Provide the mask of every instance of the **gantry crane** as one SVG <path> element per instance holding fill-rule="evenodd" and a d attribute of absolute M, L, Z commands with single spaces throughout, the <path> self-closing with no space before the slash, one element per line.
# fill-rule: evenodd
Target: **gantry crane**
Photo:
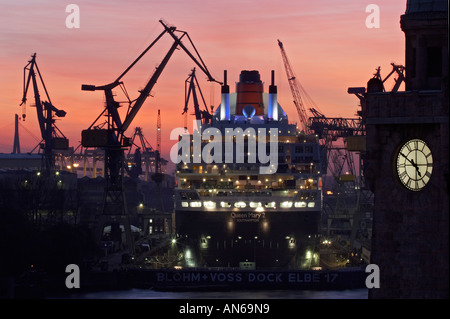
<path fill-rule="evenodd" d="M 211 75 L 187 33 L 167 24 L 160 20 L 164 30 L 115 81 L 109 84 L 100 86 L 90 85 L 82 85 L 82 90 L 93 91 L 100 90 L 104 92 L 106 100 L 106 107 L 87 130 L 82 131 L 82 146 L 87 147 L 100 147 L 104 149 L 105 155 L 105 191 L 102 211 L 98 227 L 98 234 L 102 237 L 104 222 L 118 222 L 123 221 L 127 238 L 129 252 L 134 253 L 133 241 L 131 239 L 131 231 L 122 182 L 124 163 L 124 149 L 130 146 L 130 139 L 126 137 L 125 133 L 150 93 L 175 50 L 180 47 L 207 76 L 209 81 L 217 82 Z M 127 73 L 166 33 L 170 35 L 174 41 L 169 50 L 143 89 L 139 91 L 140 95 L 134 100 L 130 100 L 121 80 Z M 128 99 L 128 107 L 125 118 L 122 120 L 119 113 L 120 103 L 115 100 L 112 90 L 118 86 L 122 88 Z M 180 40 L 187 38 L 196 53 L 195 57 Z M 96 124 L 101 117 L 106 117 L 106 122 Z M 181 36 L 176 35 L 181 32 Z"/>
<path fill-rule="evenodd" d="M 52 103 L 37 64 L 36 59 L 36 53 L 34 53 L 29 61 L 24 68 L 23 87 L 23 96 L 20 106 L 23 106 L 22 119 L 24 122 L 26 117 L 25 108 L 27 100 L 27 92 L 31 81 L 34 92 L 35 104 L 42 140 L 38 145 L 44 150 L 44 168 L 47 173 L 54 169 L 54 163 L 53 150 L 60 149 L 68 149 L 68 140 L 56 125 L 54 117 L 64 117 L 66 112 L 55 107 Z M 37 75 L 38 76 L 47 97 L 47 101 L 41 101 L 38 85 Z"/>
<path fill-rule="evenodd" d="M 331 140 L 335 140 L 339 137 L 343 137 L 357 135 L 363 135 L 364 131 L 364 128 L 362 124 L 361 118 L 355 118 L 327 117 L 323 114 L 314 108 L 310 108 L 310 112 L 314 115 L 308 119 L 308 125 L 313 133 L 318 135 L 319 139 L 322 139 L 328 136 L 331 137 Z"/>

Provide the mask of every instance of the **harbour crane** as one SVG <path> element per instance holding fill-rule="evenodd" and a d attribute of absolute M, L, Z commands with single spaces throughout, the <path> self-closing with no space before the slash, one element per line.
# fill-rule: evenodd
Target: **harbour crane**
<path fill-rule="evenodd" d="M 376 72 L 370 82 L 372 82 L 370 86 L 374 86 L 375 86 L 375 90 L 380 90 L 378 91 L 386 92 L 384 85 L 388 78 L 395 73 L 398 75 L 398 78 L 393 80 L 395 83 L 393 87 L 390 92 L 393 93 L 397 92 L 401 85 L 405 80 L 405 74 L 404 76 L 405 70 L 406 69 L 404 66 L 393 63 L 391 63 L 392 69 L 390 73 L 383 79 L 382 78 L 380 73 L 381 69 L 379 66 L 376 70 Z M 377 84 L 373 85 L 373 83 Z"/>
<path fill-rule="evenodd" d="M 140 127 L 136 127 L 133 135 L 131 141 L 132 146 L 128 149 L 127 160 L 132 163 L 132 167 L 129 169 L 128 174 L 132 177 L 136 177 L 142 173 L 142 169 L 141 160 L 145 163 L 144 181 L 148 181 L 148 177 L 150 169 L 150 164 L 153 163 L 154 165 L 155 155 L 155 151 L 146 138 L 143 133 L 143 129 Z M 134 146 L 136 146 L 134 153 L 134 156 L 131 152 Z"/>
<path fill-rule="evenodd" d="M 164 179 L 164 175 L 162 171 L 161 145 L 161 116 L 160 111 L 158 108 L 157 121 L 157 144 L 155 154 L 155 172 L 151 175 L 152 180 L 156 183 L 156 195 L 159 199 L 160 205 L 160 211 L 165 211 L 164 206 L 163 196 L 161 188 L 161 185 Z"/>
<path fill-rule="evenodd" d="M 293 70 L 291 66 L 286 53 L 284 49 L 283 43 L 278 39 L 278 44 L 280 48 L 283 61 L 286 73 L 290 87 L 291 92 L 293 96 L 293 101 L 297 110 L 300 122 L 301 129 L 306 135 L 311 133 L 310 129 L 308 125 L 308 120 L 306 112 L 301 93 L 305 92 L 301 85 L 298 82 Z"/>
<path fill-rule="evenodd" d="M 20 154 L 20 148 L 19 129 L 19 115 L 17 114 L 15 114 L 15 128 L 14 135 L 13 150 L 12 154 Z"/>
<path fill-rule="evenodd" d="M 104 222 L 108 221 L 123 220 L 130 252 L 134 253 L 133 241 L 131 239 L 131 231 L 122 182 L 124 163 L 124 149 L 130 146 L 130 139 L 126 137 L 125 133 L 150 93 L 175 50 L 181 48 L 207 76 L 208 80 L 220 83 L 213 78 L 205 65 L 187 32 L 178 30 L 173 26 L 169 26 L 160 19 L 159 21 L 165 29 L 157 37 L 118 78 L 108 84 L 99 86 L 91 85 L 82 85 L 82 90 L 91 91 L 103 91 L 106 99 L 106 105 L 101 113 L 88 129 L 82 131 L 82 146 L 87 147 L 100 147 L 104 149 L 105 155 L 105 190 L 103 206 L 100 220 L 98 224 L 100 237 L 103 233 Z M 169 50 L 143 89 L 135 100 L 130 100 L 121 80 L 128 72 L 166 33 L 170 35 L 174 41 Z M 114 97 L 112 90 L 118 86 L 121 87 L 128 99 L 128 108 L 125 118 L 121 119 L 118 109 L 122 106 Z M 182 41 L 183 37 L 187 39 L 194 49 L 195 55 L 191 53 Z M 96 124 L 101 117 L 106 117 L 106 122 Z"/>
<path fill-rule="evenodd" d="M 201 121 L 202 124 L 208 124 L 212 120 L 212 116 L 208 109 L 202 92 L 195 74 L 195 68 L 193 68 L 191 73 L 188 77 L 185 82 L 185 106 L 182 115 L 185 115 L 185 129 L 187 129 L 187 116 L 189 101 L 192 93 L 192 97 L 194 106 L 194 114 L 197 121 Z M 196 88 L 198 88 L 199 93 L 203 103 L 204 109 L 200 109 L 199 100 L 197 95 Z"/>
<path fill-rule="evenodd" d="M 357 118 L 327 117 L 314 107 L 308 108 L 312 115 L 305 122 L 306 112 L 302 97 L 307 98 L 311 105 L 315 105 L 298 82 L 288 60 L 282 43 L 278 40 L 290 86 L 301 122 L 306 124 L 305 132 L 317 135 L 327 155 L 325 165 L 327 171 L 331 173 L 338 187 L 337 192 L 341 194 L 336 203 L 334 209 L 335 215 L 344 216 L 340 212 L 346 211 L 349 216 L 353 221 L 349 236 L 350 246 L 354 243 L 361 216 L 361 207 L 372 201 L 372 194 L 366 187 L 363 174 L 363 163 L 362 159 L 365 155 L 364 140 L 366 133 L 362 115 L 365 110 L 365 102 L 364 98 L 365 88 L 349 88 L 347 93 L 356 95 L 360 100 L 362 110 L 357 112 Z M 383 80 L 380 74 L 380 67 L 369 82 L 367 90 L 371 92 L 385 92 L 385 82 L 395 72 L 399 77 L 395 80 L 395 84 L 391 91 L 392 93 L 397 92 L 400 86 L 405 79 L 404 75 L 405 67 L 392 63 L 392 70 Z M 359 152 L 359 180 L 356 180 L 356 174 L 354 152 Z M 344 139 L 345 146 L 336 146 L 332 143 L 340 138 Z M 350 194 L 355 199 L 353 203 L 344 197 L 344 194 Z"/>
<path fill-rule="evenodd" d="M 364 128 L 362 124 L 361 118 L 351 118 L 331 117 L 327 117 L 323 114 L 314 108 L 309 108 L 313 116 L 308 119 L 308 125 L 313 133 L 318 135 L 319 139 L 324 138 L 328 136 L 331 137 L 331 140 L 335 140 L 339 137 L 343 137 L 357 135 L 364 135 Z"/>
<path fill-rule="evenodd" d="M 26 116 L 25 109 L 28 90 L 31 82 L 33 87 L 34 93 L 35 104 L 39 126 L 41 134 L 42 140 L 35 149 L 39 146 L 44 150 L 44 168 L 47 173 L 51 171 L 54 167 L 54 163 L 53 150 L 61 149 L 68 149 L 69 144 L 68 140 L 55 124 L 55 117 L 65 117 L 66 112 L 55 107 L 52 103 L 36 61 L 36 53 L 34 53 L 29 61 L 24 68 L 23 85 L 23 95 L 21 105 L 23 108 L 22 120 L 25 121 Z M 39 90 L 37 77 L 38 77 L 47 97 L 47 101 L 41 101 Z"/>
<path fill-rule="evenodd" d="M 283 60 L 290 87 L 303 129 L 306 134 L 315 134 L 318 138 L 326 155 L 323 168 L 324 176 L 327 172 L 331 173 L 337 186 L 340 190 L 336 191 L 341 194 L 334 206 L 333 213 L 342 218 L 343 214 L 337 213 L 344 211 L 349 212 L 354 218 L 357 214 L 354 210 L 359 208 L 359 192 L 356 197 L 356 205 L 351 204 L 345 197 L 350 192 L 346 190 L 350 188 L 352 193 L 359 191 L 360 186 L 356 186 L 354 161 L 352 152 L 346 147 L 332 145 L 339 138 L 345 138 L 352 137 L 356 135 L 365 135 L 365 132 L 361 117 L 357 118 L 333 118 L 327 117 L 319 111 L 310 97 L 298 81 L 290 64 L 282 43 L 279 39 L 278 44 L 281 50 Z M 312 116 L 307 118 L 305 106 L 302 96 L 306 98 L 309 105 L 308 109 Z M 343 174 L 346 166 L 346 174 Z M 350 187 L 349 180 L 353 187 Z"/>
<path fill-rule="evenodd" d="M 153 175 L 152 174 L 152 179 L 160 188 L 160 185 L 163 180 L 164 176 L 162 172 L 161 161 L 161 118 L 160 111 L 158 108 L 157 123 L 157 148 L 155 152 L 155 171 Z"/>
<path fill-rule="evenodd" d="M 134 179 L 137 179 L 142 172 L 142 157 L 141 150 L 140 148 L 136 148 L 131 164 L 128 156 L 128 164 L 124 166 L 129 176 Z"/>

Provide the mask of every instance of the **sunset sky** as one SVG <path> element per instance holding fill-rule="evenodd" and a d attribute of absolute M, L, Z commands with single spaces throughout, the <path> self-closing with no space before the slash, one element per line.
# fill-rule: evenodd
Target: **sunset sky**
<path fill-rule="evenodd" d="M 299 81 L 323 113 L 329 117 L 355 117 L 359 102 L 355 96 L 347 93 L 348 87 L 365 86 L 379 65 L 384 78 L 391 70 L 391 63 L 404 64 L 404 35 L 400 28 L 399 20 L 406 8 L 406 0 L 333 0 L 230 0 L 224 1 L 208 0 L 130 0 L 126 1 L 60 0 L 1 0 L 0 9 L 0 138 L 0 153 L 11 153 L 13 148 L 14 114 L 22 114 L 21 100 L 23 93 L 23 69 L 33 53 L 37 53 L 37 62 L 54 105 L 68 113 L 57 125 L 70 141 L 70 146 L 77 147 L 80 143 L 82 130 L 88 128 L 101 112 L 104 106 L 103 91 L 81 91 L 81 84 L 103 85 L 114 81 L 129 65 L 164 29 L 158 20 L 163 19 L 180 30 L 187 31 L 212 75 L 219 81 L 223 81 L 223 70 L 228 70 L 228 82 L 233 93 L 241 70 L 259 70 L 267 93 L 271 70 L 275 70 L 279 102 L 294 122 L 298 120 L 277 41 L 281 39 Z M 156 111 L 161 108 L 163 156 L 167 158 L 174 141 L 169 140 L 171 129 L 183 126 L 184 82 L 195 65 L 183 50 L 175 52 L 148 98 L 132 124 L 127 135 L 131 136 L 135 127 L 140 126 L 151 145 L 156 146 Z M 127 75 L 122 79 L 132 99 L 136 98 L 173 42 L 169 35 L 165 35 Z M 27 117 L 20 132 L 21 152 L 30 151 L 39 142 L 40 136 L 34 104 L 33 92 L 30 88 L 28 95 Z M 207 104 L 220 105 L 220 85 L 206 81 L 206 77 L 198 69 L 197 74 Z M 78 5 L 80 10 L 80 28 L 66 28 L 66 6 L 72 3 Z M 366 6 L 376 4 L 380 9 L 380 28 L 366 28 Z M 117 100 L 125 100 L 121 90 L 116 88 Z M 387 90 L 393 86 L 392 76 L 387 83 Z M 190 114 L 189 123 L 195 118 Z"/>

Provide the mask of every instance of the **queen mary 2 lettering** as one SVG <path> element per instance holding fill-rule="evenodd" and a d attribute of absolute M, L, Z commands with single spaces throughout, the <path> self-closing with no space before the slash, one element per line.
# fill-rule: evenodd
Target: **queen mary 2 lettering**
<path fill-rule="evenodd" d="M 260 222 L 261 219 L 265 217 L 265 213 L 263 212 L 256 212 L 240 213 L 232 212 L 230 215 L 234 222 Z"/>
<path fill-rule="evenodd" d="M 274 72 L 272 71 L 268 93 L 264 92 L 264 85 L 258 71 L 243 70 L 240 74 L 235 93 L 231 93 L 226 77 L 221 88 L 221 102 L 208 121 L 198 121 L 196 131 L 177 135 L 178 143 L 172 148 L 171 157 L 176 164 L 175 219 L 177 245 L 184 257 L 181 267 L 237 267 L 250 264 L 258 269 L 271 268 L 308 269 L 320 264 L 316 247 L 320 234 L 320 223 L 322 204 L 321 156 L 323 151 L 317 137 L 298 131 L 296 124 L 289 122 L 288 116 L 277 101 L 277 87 L 274 82 Z"/>

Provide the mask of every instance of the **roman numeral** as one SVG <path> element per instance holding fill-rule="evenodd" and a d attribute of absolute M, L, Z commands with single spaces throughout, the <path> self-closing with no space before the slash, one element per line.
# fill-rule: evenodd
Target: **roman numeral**
<path fill-rule="evenodd" d="M 417 187 L 419 188 L 420 186 L 420 188 L 425 186 L 425 183 L 422 179 L 417 182 Z M 420 182 L 421 185 L 419 185 Z"/>
<path fill-rule="evenodd" d="M 400 173 L 399 177 L 403 180 L 406 176 L 407 178 L 407 175 L 406 170 L 402 172 L 403 173 Z"/>
<path fill-rule="evenodd" d="M 407 186 L 410 188 L 412 188 L 412 185 L 411 187 L 412 183 L 412 181 L 410 178 L 407 182 Z"/>
<path fill-rule="evenodd" d="M 410 153 L 412 149 L 409 143 L 407 144 L 406 145 L 406 146 L 409 152 L 410 150 Z"/>
<path fill-rule="evenodd" d="M 423 151 L 425 149 L 426 145 L 427 144 L 422 143 L 422 149 L 421 150 Z"/>

